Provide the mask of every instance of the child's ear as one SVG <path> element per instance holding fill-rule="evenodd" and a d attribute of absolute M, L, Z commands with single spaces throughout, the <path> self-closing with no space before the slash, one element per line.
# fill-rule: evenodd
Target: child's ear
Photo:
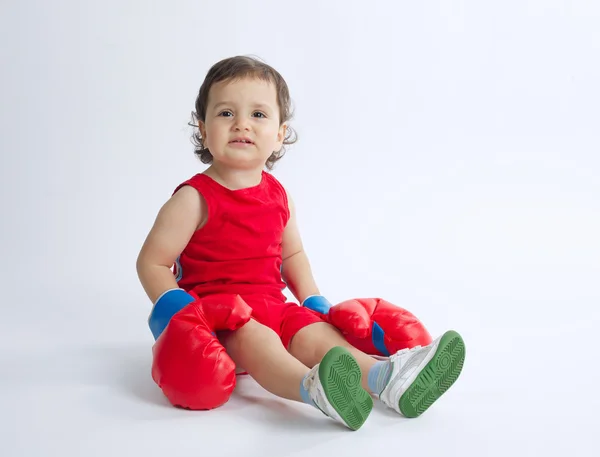
<path fill-rule="evenodd" d="M 286 132 L 287 130 L 287 126 L 286 124 L 282 124 L 279 129 L 277 136 L 277 142 L 282 146 L 285 139 Z"/>
<path fill-rule="evenodd" d="M 198 124 L 200 131 L 203 142 L 204 141 L 206 140 L 206 128 L 204 122 L 200 121 L 198 121 Z"/>

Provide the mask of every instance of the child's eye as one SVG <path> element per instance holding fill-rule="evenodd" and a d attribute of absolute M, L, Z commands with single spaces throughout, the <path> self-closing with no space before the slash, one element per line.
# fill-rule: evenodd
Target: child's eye
<path fill-rule="evenodd" d="M 254 115 L 257 116 L 261 117 L 266 118 L 266 115 L 264 113 L 260 112 L 255 112 Z"/>
<path fill-rule="evenodd" d="M 219 116 L 233 115 L 230 110 L 226 110 L 219 113 Z"/>

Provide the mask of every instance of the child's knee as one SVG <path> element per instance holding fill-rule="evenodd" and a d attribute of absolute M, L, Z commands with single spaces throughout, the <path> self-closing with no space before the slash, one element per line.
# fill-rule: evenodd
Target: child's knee
<path fill-rule="evenodd" d="M 249 321 L 237 330 L 223 332 L 219 336 L 219 338 L 227 350 L 234 348 L 238 348 L 253 347 L 257 344 L 266 344 L 271 343 L 274 338 L 279 339 L 278 335 L 270 328 L 258 322 L 254 319 L 250 319 Z"/>
<path fill-rule="evenodd" d="M 330 346 L 333 341 L 339 334 L 336 328 L 325 322 L 314 322 L 299 329 L 291 338 L 288 346 L 291 351 L 296 352 L 314 351 L 323 346 Z"/>

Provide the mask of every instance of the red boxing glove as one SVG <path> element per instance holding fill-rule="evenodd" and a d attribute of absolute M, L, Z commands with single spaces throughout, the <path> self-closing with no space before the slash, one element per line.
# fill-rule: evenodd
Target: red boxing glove
<path fill-rule="evenodd" d="M 236 385 L 235 364 L 217 338 L 215 332 L 221 330 L 235 330 L 247 323 L 251 316 L 251 309 L 239 295 L 221 294 L 195 300 L 173 316 L 168 325 L 158 338 L 153 347 L 152 377 L 168 399 L 173 405 L 194 410 L 205 410 L 217 408 L 227 402 Z"/>
<path fill-rule="evenodd" d="M 348 300 L 331 307 L 328 313 L 329 322 L 336 327 L 341 330 L 348 342 L 358 349 L 368 354 L 386 356 L 393 354 L 402 349 L 414 347 L 418 345 L 424 346 L 431 343 L 432 337 L 422 323 L 410 312 L 379 298 L 361 298 Z"/>

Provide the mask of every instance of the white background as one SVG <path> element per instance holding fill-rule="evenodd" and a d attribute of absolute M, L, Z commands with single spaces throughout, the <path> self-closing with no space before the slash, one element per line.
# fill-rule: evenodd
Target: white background
<path fill-rule="evenodd" d="M 2 211 L 0 230 L 1 285 L 0 338 L 0 452 L 3 456 L 210 455 L 365 455 L 376 452 L 410 455 L 598 455 L 598 344 L 600 289 L 600 6 L 594 0 L 410 1 L 100 1 L 4 1 L 0 4 L 0 183 Z M 295 126 L 300 139 L 273 171 L 295 197 L 305 244 L 320 288 L 332 300 L 381 296 L 416 313 L 435 335 L 451 327 L 464 334 L 468 357 L 460 381 L 423 417 L 409 422 L 377 408 L 366 426 L 352 434 L 304 407 L 273 399 L 245 377 L 232 401 L 218 411 L 189 413 L 170 408 L 149 376 L 152 339 L 146 321 L 151 306 L 136 277 L 135 259 L 157 212 L 177 184 L 205 168 L 194 156 L 188 123 L 198 89 L 209 67 L 219 59 L 239 54 L 255 54 L 277 68 L 288 81 L 296 109 Z"/>

